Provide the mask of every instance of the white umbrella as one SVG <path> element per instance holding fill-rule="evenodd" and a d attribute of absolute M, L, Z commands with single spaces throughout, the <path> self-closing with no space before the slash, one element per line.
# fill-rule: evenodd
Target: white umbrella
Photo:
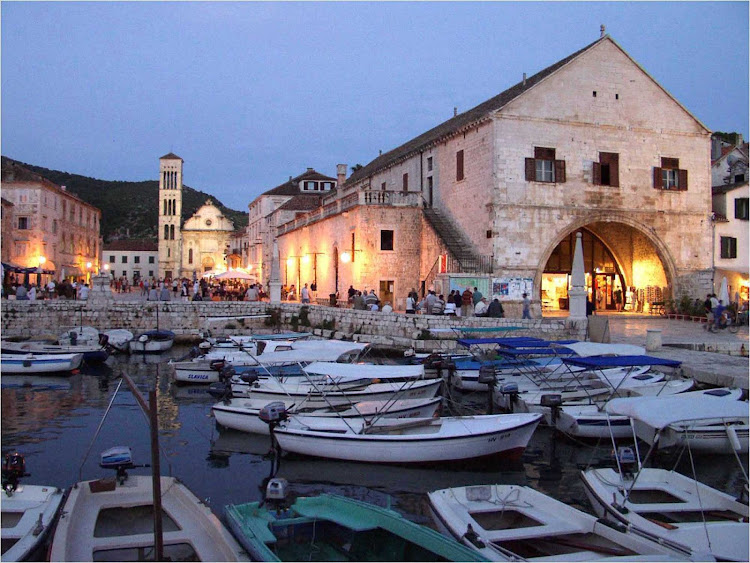
<path fill-rule="evenodd" d="M 718 298 L 723 304 L 725 306 L 729 305 L 730 301 L 728 290 L 728 282 L 726 277 L 723 277 L 719 294 Z"/>
<path fill-rule="evenodd" d="M 238 270 L 231 270 L 216 275 L 214 279 L 221 279 L 219 280 L 228 279 L 253 280 L 255 280 L 255 276 L 253 276 Z"/>
<path fill-rule="evenodd" d="M 217 275 L 217 272 L 214 270 L 210 270 L 201 274 L 201 277 L 206 278 L 213 277 Z"/>

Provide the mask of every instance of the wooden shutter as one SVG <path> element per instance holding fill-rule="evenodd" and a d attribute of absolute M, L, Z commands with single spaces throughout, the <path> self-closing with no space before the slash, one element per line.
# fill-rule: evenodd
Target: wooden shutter
<path fill-rule="evenodd" d="M 535 158 L 525 158 L 525 177 L 526 181 L 535 181 L 536 168 L 535 165 Z"/>
<path fill-rule="evenodd" d="M 678 189 L 685 192 L 688 188 L 688 171 L 683 169 L 678 169 Z"/>
<path fill-rule="evenodd" d="M 464 152 L 465 151 L 461 150 L 456 153 L 456 180 L 459 181 L 464 179 Z"/>
<path fill-rule="evenodd" d="M 565 160 L 554 160 L 555 172 L 555 179 L 554 179 L 556 183 L 562 183 L 566 182 L 566 177 Z"/>
<path fill-rule="evenodd" d="M 609 185 L 615 187 L 619 187 L 619 154 L 617 153 L 600 152 L 600 160 L 601 164 L 608 164 L 610 168 L 610 181 Z"/>
<path fill-rule="evenodd" d="M 653 187 L 656 189 L 663 189 L 662 174 L 662 167 L 654 167 L 653 172 Z"/>
<path fill-rule="evenodd" d="M 601 164 L 597 162 L 593 162 L 593 184 L 600 185 L 601 185 Z"/>

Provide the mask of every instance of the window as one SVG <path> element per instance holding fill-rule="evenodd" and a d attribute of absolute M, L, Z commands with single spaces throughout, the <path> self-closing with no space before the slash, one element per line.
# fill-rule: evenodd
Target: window
<path fill-rule="evenodd" d="M 170 240 L 174 240 L 174 235 L 175 231 L 174 229 L 174 225 L 170 225 L 169 230 L 170 228 Z"/>
<path fill-rule="evenodd" d="M 594 162 L 593 167 L 593 183 L 599 185 L 619 187 L 619 157 L 618 153 L 599 152 L 599 162 Z"/>
<path fill-rule="evenodd" d="M 655 167 L 653 176 L 654 188 L 665 190 L 672 190 L 685 191 L 688 187 L 688 174 L 687 170 L 679 169 L 679 159 L 673 158 L 661 157 L 661 167 Z"/>
<path fill-rule="evenodd" d="M 381 190 L 384 191 L 386 190 L 386 182 L 382 182 L 381 185 Z"/>
<path fill-rule="evenodd" d="M 461 150 L 456 152 L 456 181 L 460 181 L 464 179 L 464 152 L 465 151 Z"/>
<path fill-rule="evenodd" d="M 427 160 L 427 171 L 432 171 L 433 169 L 433 157 L 428 157 Z"/>
<path fill-rule="evenodd" d="M 30 229 L 30 222 L 28 217 L 18 217 L 18 229 L 21 230 L 26 230 Z"/>
<path fill-rule="evenodd" d="M 164 225 L 164 240 L 169 240 L 169 227 L 168 225 Z"/>
<path fill-rule="evenodd" d="M 555 160 L 555 148 L 534 147 L 534 158 L 525 158 L 525 180 L 532 181 L 552 183 L 563 183 L 566 181 L 565 160 Z"/>
<path fill-rule="evenodd" d="M 314 181 L 307 181 L 303 182 L 303 190 L 306 191 L 317 191 L 318 189 L 318 182 Z"/>
<path fill-rule="evenodd" d="M 720 257 L 726 259 L 733 259 L 737 257 L 737 239 L 733 237 L 726 237 L 722 236 L 720 239 Z"/>
<path fill-rule="evenodd" d="M 114 255 L 110 255 L 109 257 L 109 261 L 110 263 L 114 263 L 116 260 Z"/>
<path fill-rule="evenodd" d="M 124 254 L 121 258 L 121 263 L 124 264 L 128 263 L 128 257 L 125 255 Z"/>
<path fill-rule="evenodd" d="M 380 249 L 382 251 L 394 251 L 394 230 L 381 230 L 380 233 L 381 234 Z"/>
<path fill-rule="evenodd" d="M 193 250 L 191 247 L 188 252 L 188 262 L 189 264 L 193 264 Z"/>
<path fill-rule="evenodd" d="M 735 219 L 748 220 L 750 217 L 750 213 L 749 198 L 735 198 Z"/>
<path fill-rule="evenodd" d="M 57 234 L 57 220 L 55 219 L 53 219 L 52 226 L 52 232 L 53 234 Z"/>
<path fill-rule="evenodd" d="M 327 191 L 332 190 L 334 185 L 333 182 L 321 182 L 320 186 L 322 191 Z"/>
<path fill-rule="evenodd" d="M 155 259 L 154 256 L 149 256 L 149 264 L 153 264 L 155 263 Z M 153 274 L 148 274 L 151 275 Z"/>
<path fill-rule="evenodd" d="M 134 261 L 133 259 L 134 264 L 139 264 L 140 262 L 140 256 L 134 256 Z"/>
<path fill-rule="evenodd" d="M 404 173 L 402 179 L 403 191 L 408 191 L 408 173 Z"/>
<path fill-rule="evenodd" d="M 127 270 L 123 270 L 122 272 L 122 276 L 127 276 Z"/>

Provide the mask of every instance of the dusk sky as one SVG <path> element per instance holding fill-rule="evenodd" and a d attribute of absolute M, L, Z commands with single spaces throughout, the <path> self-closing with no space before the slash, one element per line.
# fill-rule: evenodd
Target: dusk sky
<path fill-rule="evenodd" d="M 2 2 L 2 154 L 23 162 L 107 180 L 158 180 L 158 158 L 171 151 L 184 158 L 184 184 L 211 194 L 230 207 L 245 211 L 252 199 L 310 167 L 334 177 L 337 163 L 365 163 L 452 117 L 454 107 L 463 112 L 559 60 L 598 39 L 602 23 L 610 36 L 704 125 L 714 131 L 739 131 L 748 139 L 748 2 L 611 2 L 355 3 L 51 2 Z"/>

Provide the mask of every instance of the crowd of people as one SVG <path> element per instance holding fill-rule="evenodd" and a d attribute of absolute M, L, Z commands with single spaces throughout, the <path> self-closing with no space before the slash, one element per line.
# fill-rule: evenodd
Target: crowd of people
<path fill-rule="evenodd" d="M 57 299 L 80 300 L 87 300 L 90 293 L 90 286 L 82 279 L 66 279 L 56 282 L 52 279 L 46 283 L 33 284 L 28 282 L 21 282 L 11 278 L 2 288 L 4 298 L 13 298 L 17 300 L 34 300 Z"/>

